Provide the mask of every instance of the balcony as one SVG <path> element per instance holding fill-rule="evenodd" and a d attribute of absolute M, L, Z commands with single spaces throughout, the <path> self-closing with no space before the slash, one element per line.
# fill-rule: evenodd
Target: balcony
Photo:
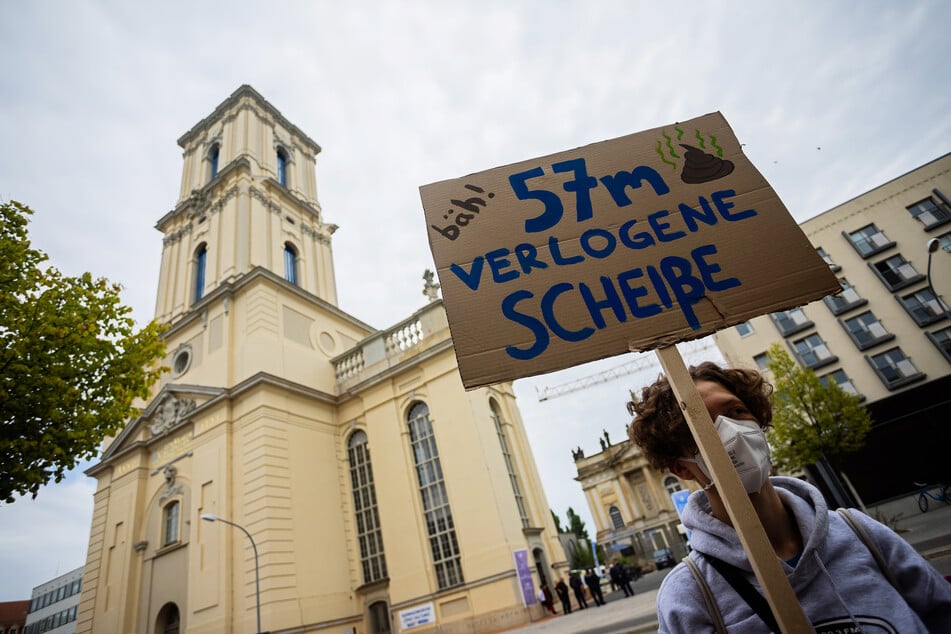
<path fill-rule="evenodd" d="M 418 311 L 412 316 L 388 330 L 375 333 L 356 344 L 353 348 L 333 359 L 338 391 L 342 393 L 350 391 L 368 381 L 378 379 L 412 363 L 426 353 L 452 347 L 446 314 L 441 300 L 437 300 Z"/>

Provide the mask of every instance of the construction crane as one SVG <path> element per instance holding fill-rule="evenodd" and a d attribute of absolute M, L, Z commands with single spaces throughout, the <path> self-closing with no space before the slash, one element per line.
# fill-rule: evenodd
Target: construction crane
<path fill-rule="evenodd" d="M 599 384 L 607 382 L 641 371 L 659 367 L 655 355 L 648 353 L 638 353 L 632 360 L 618 366 L 590 375 L 551 387 L 546 387 L 540 390 L 536 387 L 537 399 L 542 402 Z M 711 337 L 678 344 L 678 348 L 684 358 L 689 358 L 713 350 L 719 351 Z"/>

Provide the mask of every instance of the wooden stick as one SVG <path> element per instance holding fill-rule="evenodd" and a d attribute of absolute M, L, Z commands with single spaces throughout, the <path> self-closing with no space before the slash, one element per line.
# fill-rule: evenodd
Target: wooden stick
<path fill-rule="evenodd" d="M 655 351 L 684 414 L 702 457 L 709 469 L 718 491 L 762 589 L 782 632 L 810 632 L 814 631 L 794 593 L 737 473 L 718 435 L 713 422 L 676 347 L 668 346 Z"/>

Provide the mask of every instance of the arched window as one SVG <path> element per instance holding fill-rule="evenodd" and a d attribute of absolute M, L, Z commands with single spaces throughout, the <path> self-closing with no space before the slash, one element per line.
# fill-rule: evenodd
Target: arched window
<path fill-rule="evenodd" d="M 427 405 L 423 403 L 417 403 L 411 408 L 408 417 L 412 448 L 422 503 L 436 575 L 438 587 L 442 589 L 460 584 L 464 581 L 461 568 L 460 553 L 435 439 Z"/>
<path fill-rule="evenodd" d="M 284 257 L 285 279 L 291 283 L 297 285 L 298 283 L 298 255 L 294 246 L 289 243 L 285 243 L 284 248 Z"/>
<path fill-rule="evenodd" d="M 611 519 L 612 525 L 615 530 L 622 529 L 624 528 L 624 521 L 618 508 L 612 505 L 609 509 L 609 514 Z"/>
<path fill-rule="evenodd" d="M 677 491 L 684 489 L 681 482 L 676 476 L 670 475 L 663 480 L 663 485 L 668 495 L 672 494 Z"/>
<path fill-rule="evenodd" d="M 214 180 L 218 173 L 219 161 L 220 145 L 216 143 L 208 150 L 207 157 L 209 164 L 209 181 Z"/>
<path fill-rule="evenodd" d="M 163 512 L 163 532 L 162 545 L 167 546 L 179 542 L 179 525 L 180 505 L 180 501 L 173 501 L 164 507 Z"/>
<path fill-rule="evenodd" d="M 389 611 L 386 602 L 382 601 L 378 601 L 369 606 L 370 622 L 370 634 L 391 634 L 391 629 Z"/>
<path fill-rule="evenodd" d="M 207 250 L 206 246 L 203 242 L 196 251 L 195 256 L 195 265 L 194 286 L 193 301 L 196 302 L 203 297 L 205 282 L 205 274 L 207 255 Z"/>
<path fill-rule="evenodd" d="M 157 618 L 156 627 L 156 634 L 179 634 L 180 628 L 180 614 L 177 606 L 173 603 L 167 603 L 160 611 Z"/>
<path fill-rule="evenodd" d="M 283 187 L 287 187 L 288 183 L 287 173 L 288 161 L 287 154 L 283 148 L 278 148 L 277 153 L 277 179 Z"/>
<path fill-rule="evenodd" d="M 498 405 L 495 400 L 490 400 L 491 417 L 495 426 L 509 478 L 523 527 L 527 528 L 530 524 L 523 497 L 520 489 L 518 476 L 514 464 L 509 448 L 505 432 L 503 428 L 500 410 Z"/>
<path fill-rule="evenodd" d="M 348 444 L 348 450 L 351 484 L 364 584 L 386 578 L 387 573 L 371 463 L 367 435 L 359 429 L 351 435 Z"/>

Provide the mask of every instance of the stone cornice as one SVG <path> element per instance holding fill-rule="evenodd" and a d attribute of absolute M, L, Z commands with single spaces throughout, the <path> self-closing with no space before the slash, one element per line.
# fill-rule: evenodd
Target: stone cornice
<path fill-rule="evenodd" d="M 257 266 L 248 273 L 222 283 L 208 293 L 200 300 L 192 305 L 191 309 L 171 325 L 164 335 L 167 339 L 172 337 L 174 333 L 197 320 L 201 320 L 204 312 L 213 305 L 225 300 L 230 300 L 247 286 L 263 278 L 282 287 L 304 301 L 315 305 L 341 319 L 371 334 L 377 332 L 376 329 L 332 304 L 314 295 L 287 281 L 265 268 Z"/>
<path fill-rule="evenodd" d="M 286 118 L 258 92 L 249 85 L 245 84 L 241 86 L 226 99 L 208 116 L 203 119 L 178 139 L 179 146 L 185 148 L 201 134 L 218 120 L 224 117 L 226 112 L 239 104 L 241 99 L 245 97 L 251 98 L 257 106 L 261 108 L 281 125 L 307 145 L 315 157 L 321 150 L 320 146 Z"/>

